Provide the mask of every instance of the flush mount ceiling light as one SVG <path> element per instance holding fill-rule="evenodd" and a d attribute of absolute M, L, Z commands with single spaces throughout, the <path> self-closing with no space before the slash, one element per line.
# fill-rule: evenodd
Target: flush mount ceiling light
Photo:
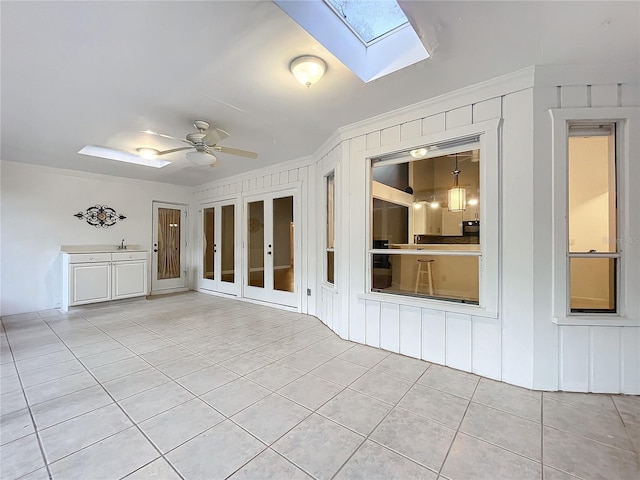
<path fill-rule="evenodd" d="M 317 57 L 309 55 L 298 57 L 293 60 L 290 65 L 290 69 L 295 78 L 301 83 L 308 87 L 318 81 L 324 74 L 326 70 L 326 63 L 321 59 Z"/>
<path fill-rule="evenodd" d="M 454 177 L 454 183 L 452 187 L 448 190 L 448 210 L 452 212 L 457 212 L 462 211 L 466 209 L 466 189 L 458 185 L 458 177 L 461 172 L 458 168 L 458 156 L 456 152 L 455 161 L 455 169 L 452 173 Z"/>
<path fill-rule="evenodd" d="M 418 149 L 414 149 L 409 152 L 411 156 L 415 159 L 420 159 L 426 156 L 428 151 L 427 148 L 420 148 Z"/>

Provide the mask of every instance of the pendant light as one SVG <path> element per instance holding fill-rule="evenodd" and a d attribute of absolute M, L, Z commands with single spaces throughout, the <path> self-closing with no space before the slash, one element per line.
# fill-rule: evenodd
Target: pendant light
<path fill-rule="evenodd" d="M 458 155 L 456 152 L 455 161 L 455 169 L 452 173 L 454 178 L 454 182 L 452 187 L 448 191 L 448 210 L 452 212 L 457 212 L 466 210 L 466 189 L 458 185 L 458 177 L 461 172 L 458 168 Z"/>

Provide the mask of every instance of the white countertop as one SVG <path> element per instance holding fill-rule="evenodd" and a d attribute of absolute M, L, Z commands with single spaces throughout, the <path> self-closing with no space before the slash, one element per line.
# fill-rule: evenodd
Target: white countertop
<path fill-rule="evenodd" d="M 60 249 L 62 253 L 103 253 L 126 252 L 146 252 L 147 250 L 136 244 L 125 244 L 126 248 L 122 249 L 115 245 L 62 245 Z"/>

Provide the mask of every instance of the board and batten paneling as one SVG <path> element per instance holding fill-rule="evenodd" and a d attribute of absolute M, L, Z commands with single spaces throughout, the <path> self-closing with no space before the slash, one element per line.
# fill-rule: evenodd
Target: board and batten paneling
<path fill-rule="evenodd" d="M 498 320 L 398 304 L 371 300 L 359 300 L 365 303 L 366 344 L 408 356 L 497 379 L 501 379 L 501 335 L 500 324 Z"/>
<path fill-rule="evenodd" d="M 401 300 L 391 302 L 358 299 L 357 294 L 365 292 L 368 255 L 363 254 L 368 248 L 367 235 L 361 235 L 361 231 L 366 231 L 366 219 L 369 202 L 366 196 L 368 172 L 367 161 L 361 161 L 364 152 L 385 147 L 391 151 L 399 147 L 402 142 L 413 141 L 419 146 L 421 137 L 483 121 L 501 116 L 502 98 L 496 97 L 441 112 L 426 112 L 424 116 L 395 125 L 372 131 L 349 140 L 349 149 L 343 151 L 340 161 L 349 171 L 348 184 L 342 184 L 343 190 L 348 188 L 348 205 L 338 205 L 337 216 L 344 215 L 349 221 L 342 224 L 347 234 L 342 236 L 349 254 L 345 261 L 348 268 L 348 293 L 338 284 L 338 296 L 349 295 L 349 315 L 348 338 L 372 346 L 471 372 L 476 370 L 473 360 L 474 342 L 483 342 L 476 347 L 478 352 L 491 352 L 492 356 L 477 360 L 477 370 L 490 378 L 501 379 L 501 331 L 499 319 L 494 319 L 487 325 L 485 320 L 444 310 L 434 310 L 403 304 Z M 472 334 L 474 321 L 482 321 L 477 336 Z"/>
<path fill-rule="evenodd" d="M 256 170 L 249 173 L 208 183 L 195 188 L 192 193 L 196 208 L 205 203 L 223 200 L 235 199 L 240 202 L 237 212 L 237 220 L 242 230 L 246 225 L 244 210 L 241 206 L 242 200 L 245 196 L 259 194 L 263 192 L 289 189 L 293 187 L 297 188 L 297 201 L 300 205 L 301 218 L 296 219 L 296 229 L 300 229 L 300 237 L 304 241 L 297 247 L 299 265 L 294 266 L 300 274 L 298 279 L 297 288 L 299 292 L 299 308 L 301 312 L 321 317 L 329 315 L 317 311 L 318 304 L 325 304 L 310 300 L 306 293 L 309 287 L 316 297 L 322 297 L 322 293 L 316 290 L 316 260 L 310 257 L 318 250 L 311 236 L 315 234 L 315 224 L 312 228 L 313 233 L 309 233 L 310 226 L 306 212 L 315 207 L 315 192 L 308 177 L 313 174 L 314 167 L 310 161 L 302 159 Z M 192 238 L 197 239 L 202 238 L 202 226 L 198 220 L 190 224 L 193 232 Z M 192 250 L 192 260 L 195 266 L 201 263 L 199 246 Z M 236 247 L 242 249 L 241 236 L 237 240 L 240 244 Z M 335 316 L 331 315 L 332 323 Z M 200 290 L 208 294 L 207 290 Z M 197 240 L 194 244 L 199 245 Z"/>
<path fill-rule="evenodd" d="M 539 380 L 534 386 L 545 389 L 558 389 L 566 391 L 640 394 L 640 327 L 620 326 L 557 325 L 549 322 L 550 313 L 544 316 L 540 310 L 536 315 L 535 338 L 536 346 L 534 360 Z M 585 83 L 581 85 L 566 85 L 537 88 L 535 108 L 541 114 L 536 122 L 535 153 L 537 165 L 545 162 L 552 144 L 551 135 L 551 122 L 547 110 L 553 108 L 627 107 L 640 105 L 638 84 L 590 84 Z M 537 296 L 542 296 L 545 301 L 552 296 L 552 285 L 542 266 L 551 264 L 553 260 L 552 253 L 545 248 L 537 248 L 535 257 L 542 276 L 537 284 Z M 552 179 L 550 170 L 540 166 L 543 170 L 535 177 L 539 185 L 551 185 Z M 546 347 L 555 343 L 550 340 L 552 335 L 556 336 L 558 345 L 556 357 L 550 355 L 552 349 Z M 538 193 L 545 199 L 536 199 L 536 205 L 544 208 L 548 193 L 542 190 Z M 534 217 L 536 228 L 544 229 L 543 218 Z M 543 230 L 539 237 L 548 236 L 548 231 Z M 552 370 L 556 359 L 557 373 Z M 553 381 L 554 373 L 557 379 L 555 386 Z"/>
<path fill-rule="evenodd" d="M 358 135 L 348 138 L 348 129 L 341 131 L 334 147 L 343 141 L 339 162 L 347 174 L 340 188 L 347 199 L 338 208 L 346 254 L 335 272 L 346 282 L 338 285 L 334 303 L 347 301 L 348 309 L 332 310 L 336 315 L 347 316 L 348 328 L 336 332 L 354 341 L 525 387 L 553 390 L 640 393 L 640 328 L 629 327 L 559 326 L 552 322 L 551 244 L 548 240 L 552 225 L 550 190 L 552 170 L 550 164 L 551 139 L 546 109 L 638 104 L 637 85 L 599 83 L 561 86 L 557 84 L 545 84 L 544 88 L 520 87 L 500 94 L 489 88 L 485 97 L 479 89 L 477 101 L 461 104 L 456 96 L 426 106 L 419 116 L 401 118 L 396 111 L 388 117 L 400 120 L 394 125 L 384 116 L 363 123 L 367 128 L 353 128 Z M 403 302 L 402 297 L 385 300 L 367 294 L 367 219 L 369 204 L 367 193 L 368 169 L 366 152 L 397 151 L 420 143 L 420 139 L 454 128 L 496 118 L 502 118 L 500 170 L 500 234 L 501 238 L 500 309 L 498 318 L 484 318 L 452 311 L 416 306 L 416 300 Z M 318 208 L 324 208 L 317 194 Z"/>

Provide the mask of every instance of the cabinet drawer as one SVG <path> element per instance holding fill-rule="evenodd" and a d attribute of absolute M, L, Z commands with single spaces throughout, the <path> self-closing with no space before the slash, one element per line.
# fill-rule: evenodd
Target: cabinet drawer
<path fill-rule="evenodd" d="M 69 254 L 69 263 L 84 263 L 103 262 L 107 262 L 111 261 L 111 253 L 85 253 L 81 254 Z"/>
<path fill-rule="evenodd" d="M 147 252 L 117 252 L 112 254 L 112 260 L 115 261 L 142 260 L 147 260 Z"/>

